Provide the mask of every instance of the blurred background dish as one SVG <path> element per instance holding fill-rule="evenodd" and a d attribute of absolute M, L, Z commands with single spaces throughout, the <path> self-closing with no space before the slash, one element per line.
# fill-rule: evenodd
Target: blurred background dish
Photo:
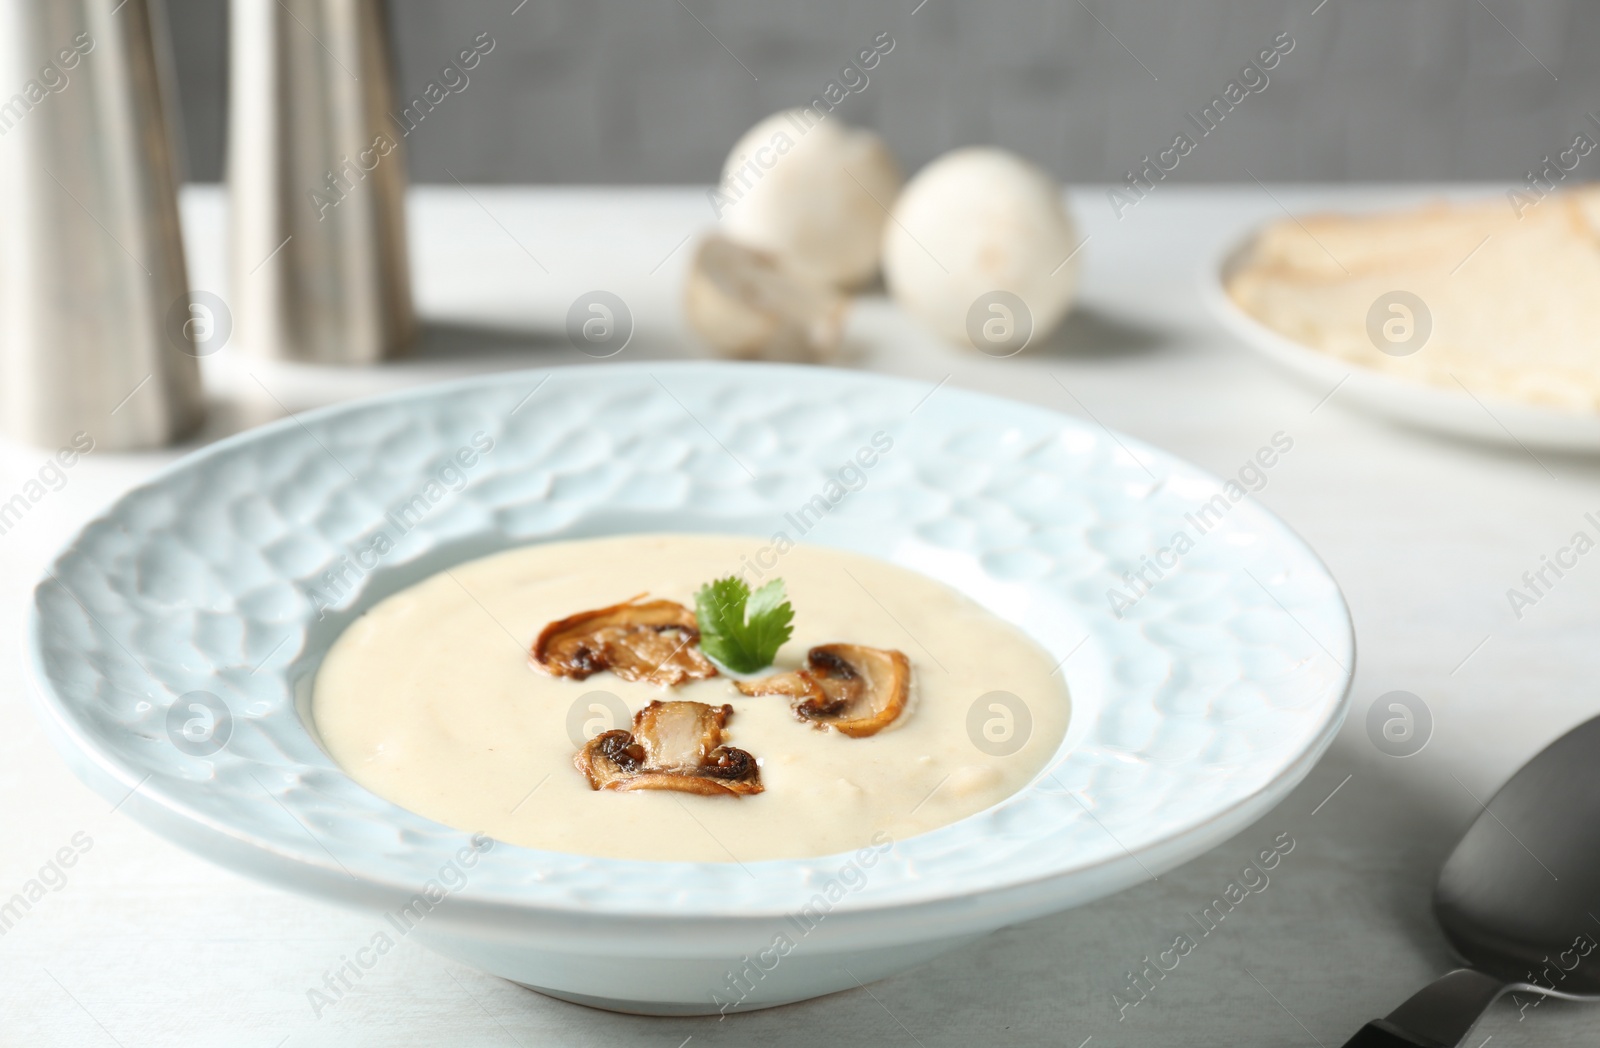
<path fill-rule="evenodd" d="M 1211 313 L 1233 336 L 1322 395 L 1336 391 L 1340 401 L 1393 421 L 1475 441 L 1580 452 L 1600 450 L 1600 412 L 1578 408 L 1565 408 L 1531 402 L 1457 381 L 1454 388 L 1442 381 L 1425 381 L 1338 356 L 1288 337 L 1249 312 L 1230 291 L 1259 255 L 1259 229 L 1226 249 L 1219 261 L 1200 275 L 1200 295 Z M 1378 316 L 1377 323 L 1418 324 L 1429 307 L 1388 298 L 1389 292 L 1379 292 L 1369 304 L 1366 290 L 1336 288 L 1320 307 L 1325 313 L 1342 300 L 1344 328 L 1366 338 L 1369 313 Z M 1361 279 L 1373 287 L 1394 282 L 1363 274 Z M 1567 304 L 1573 309 L 1593 309 L 1594 303 L 1586 300 Z M 1543 294 L 1561 295 L 1560 286 L 1551 286 Z M 1495 301 L 1492 290 L 1483 291 L 1492 309 Z M 1427 354 L 1426 337 L 1414 353 Z M 1371 358 L 1391 359 L 1369 347 Z M 1527 308 L 1525 298 L 1511 308 Z M 1392 305 L 1406 313 L 1385 312 Z M 1359 282 L 1336 278 L 1334 284 Z M 1600 361 L 1595 361 L 1595 374 L 1600 377 Z"/>

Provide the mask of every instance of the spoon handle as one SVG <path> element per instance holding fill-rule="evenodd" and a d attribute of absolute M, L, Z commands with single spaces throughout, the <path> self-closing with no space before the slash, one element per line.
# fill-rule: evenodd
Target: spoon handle
<path fill-rule="evenodd" d="M 1452 971 L 1419 991 L 1384 1018 L 1370 1022 L 1345 1044 L 1345 1048 L 1454 1048 L 1462 1042 L 1490 1004 L 1508 988 L 1506 983 L 1473 969 L 1463 968 Z"/>

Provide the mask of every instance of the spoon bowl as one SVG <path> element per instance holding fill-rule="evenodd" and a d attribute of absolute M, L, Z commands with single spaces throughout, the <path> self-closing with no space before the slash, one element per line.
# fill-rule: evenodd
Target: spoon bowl
<path fill-rule="evenodd" d="M 1365 1025 L 1345 1048 L 1445 1048 L 1462 1043 L 1488 1006 L 1503 993 L 1521 991 L 1576 1000 L 1600 1000 L 1600 764 L 1600 717 L 1573 728 L 1522 767 L 1488 802 L 1443 865 L 1435 890 L 1434 913 L 1451 945 L 1471 967 L 1454 970 L 1413 996 L 1388 1016 Z"/>
<path fill-rule="evenodd" d="M 1469 828 L 1441 870 L 1434 901 L 1434 913 L 1452 945 L 1474 968 L 1510 983 L 1524 982 L 1542 990 L 1570 996 L 1600 997 L 1600 903 L 1600 717 L 1569 731 L 1515 774 Z"/>

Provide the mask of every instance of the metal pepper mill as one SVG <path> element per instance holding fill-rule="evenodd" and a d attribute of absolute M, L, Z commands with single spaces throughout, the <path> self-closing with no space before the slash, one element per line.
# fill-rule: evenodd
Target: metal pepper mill
<path fill-rule="evenodd" d="M 403 354 L 415 335 L 406 244 L 404 130 L 394 121 L 388 24 L 382 0 L 232 0 L 230 122 L 227 166 L 230 197 L 230 297 L 235 345 L 251 355 L 323 364 L 364 365 Z"/>
<path fill-rule="evenodd" d="M 76 444 L 86 436 L 99 451 L 167 445 L 192 430 L 204 415 L 197 356 L 205 349 L 191 341 L 192 317 L 177 206 L 177 148 L 164 100 L 170 66 L 162 7 L 142 0 L 6 0 L 0 3 L 0 223 L 0 428 L 17 440 L 44 446 Z"/>

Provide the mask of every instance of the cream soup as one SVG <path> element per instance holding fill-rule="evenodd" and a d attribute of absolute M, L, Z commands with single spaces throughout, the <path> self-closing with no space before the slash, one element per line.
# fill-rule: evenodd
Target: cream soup
<path fill-rule="evenodd" d="M 745 536 L 635 535 L 525 547 L 460 565 L 383 600 L 349 626 L 333 645 L 315 678 L 314 724 L 331 756 L 362 785 L 407 809 L 458 828 L 523 846 L 615 858 L 740 862 L 830 854 L 921 833 L 985 809 L 1026 785 L 1061 744 L 1069 718 L 1069 697 L 1047 653 L 1016 628 L 940 582 L 879 560 L 821 547 L 793 546 L 764 572 L 754 555 L 768 544 Z M 690 607 L 701 584 L 742 571 L 752 587 L 781 576 L 794 609 L 793 635 L 764 675 L 797 668 L 813 646 L 839 642 L 899 650 L 911 664 L 911 699 L 895 721 L 873 736 L 856 738 L 800 720 L 782 695 L 741 695 L 726 674 L 666 688 L 600 671 L 582 681 L 545 675 L 530 665 L 529 644 L 548 623 L 645 593 Z M 763 792 L 744 796 L 594 789 L 572 763 L 575 752 L 598 731 L 629 727 L 628 717 L 659 698 L 732 706 L 722 741 L 757 758 Z M 1004 692 L 1026 705 L 1027 730 L 1003 697 Z"/>

